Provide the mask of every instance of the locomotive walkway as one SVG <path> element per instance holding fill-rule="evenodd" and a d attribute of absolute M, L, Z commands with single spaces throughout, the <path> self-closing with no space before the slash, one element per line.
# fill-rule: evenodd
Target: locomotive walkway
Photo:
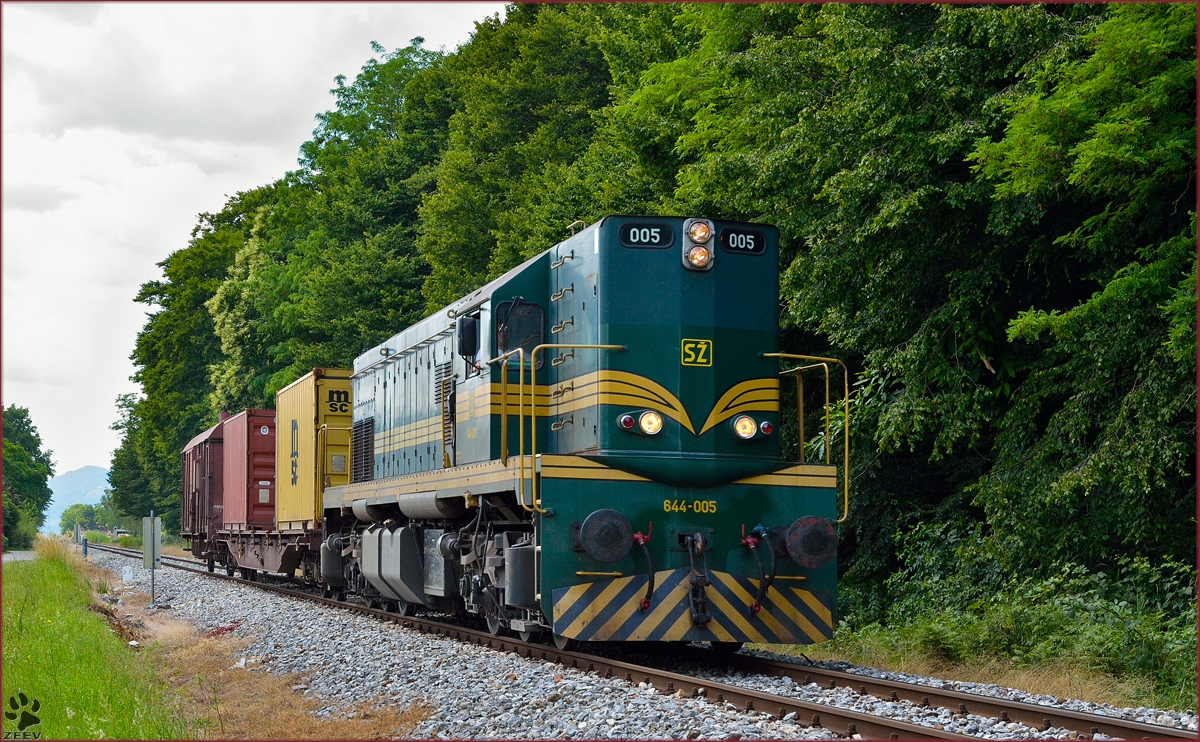
<path fill-rule="evenodd" d="M 338 601 L 274 584 L 208 572 L 202 561 L 175 557 L 163 557 L 165 566 L 238 582 L 269 591 L 367 615 L 428 634 L 433 634 L 563 665 L 654 686 L 659 692 L 694 697 L 796 720 L 797 724 L 824 728 L 841 735 L 869 738 L 919 738 L 972 739 L 976 737 L 786 696 L 768 693 L 701 677 L 627 662 L 581 651 L 565 651 L 424 618 L 402 616 L 354 603 Z M 1196 732 L 1118 718 L 907 683 L 744 654 L 720 655 L 696 647 L 680 647 L 671 654 L 700 665 L 722 667 L 748 674 L 789 678 L 798 685 L 845 689 L 849 692 L 893 702 L 909 702 L 922 708 L 943 708 L 958 714 L 993 718 L 1051 733 L 1070 730 L 1080 737 L 1139 738 L 1196 738 Z M 92 545 L 96 550 L 139 558 L 142 552 L 114 547 Z"/>

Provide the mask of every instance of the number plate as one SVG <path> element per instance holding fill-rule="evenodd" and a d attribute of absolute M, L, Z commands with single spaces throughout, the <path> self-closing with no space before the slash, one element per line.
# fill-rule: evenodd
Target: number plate
<path fill-rule="evenodd" d="M 729 228 L 721 231 L 719 238 L 720 245 L 725 251 L 737 254 L 744 254 L 759 255 L 765 253 L 767 245 L 767 241 L 765 233 L 759 230 L 743 228 Z"/>
<path fill-rule="evenodd" d="M 621 245 L 628 248 L 645 249 L 660 249 L 667 248 L 674 244 L 675 238 L 674 228 L 669 223 L 655 222 L 632 222 L 621 225 L 618 229 L 618 239 Z"/>

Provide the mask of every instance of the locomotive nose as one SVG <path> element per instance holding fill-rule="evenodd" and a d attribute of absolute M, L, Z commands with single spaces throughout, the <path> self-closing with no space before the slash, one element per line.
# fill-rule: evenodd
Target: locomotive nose
<path fill-rule="evenodd" d="M 816 569 L 830 563 L 836 554 L 837 541 L 834 527 L 828 520 L 815 516 L 806 516 L 795 521 L 789 529 L 785 539 L 786 546 L 789 556 L 799 565 L 808 569 Z"/>

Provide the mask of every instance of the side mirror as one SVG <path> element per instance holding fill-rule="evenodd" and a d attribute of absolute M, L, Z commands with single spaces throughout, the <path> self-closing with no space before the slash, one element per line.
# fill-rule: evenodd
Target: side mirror
<path fill-rule="evenodd" d="M 458 354 L 466 358 L 473 359 L 479 348 L 478 318 L 474 316 L 461 316 L 457 318 L 458 324 Z"/>

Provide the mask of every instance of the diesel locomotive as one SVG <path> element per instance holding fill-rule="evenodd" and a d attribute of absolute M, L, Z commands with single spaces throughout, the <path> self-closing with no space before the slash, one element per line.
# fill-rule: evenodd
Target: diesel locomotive
<path fill-rule="evenodd" d="M 333 594 L 351 593 L 405 615 L 419 608 L 481 615 L 491 632 L 516 631 L 525 640 L 548 634 L 560 648 L 579 641 L 703 641 L 727 650 L 744 642 L 813 644 L 831 637 L 837 614 L 835 523 L 848 507 L 848 481 L 829 457 L 829 377 L 838 360 L 779 353 L 778 234 L 772 226 L 698 218 L 610 215 L 357 357 L 345 388 L 322 390 L 309 376 L 296 384 L 314 390 L 298 405 L 283 390 L 276 414 L 279 502 L 272 530 L 211 529 L 194 540 L 194 549 L 229 567 L 301 572 Z M 782 459 L 779 433 L 781 380 L 795 378 L 803 405 L 802 373 L 824 370 L 826 381 L 825 461 L 804 462 L 802 409 L 799 463 Z M 282 518 L 285 480 L 312 481 L 303 511 Z"/>

